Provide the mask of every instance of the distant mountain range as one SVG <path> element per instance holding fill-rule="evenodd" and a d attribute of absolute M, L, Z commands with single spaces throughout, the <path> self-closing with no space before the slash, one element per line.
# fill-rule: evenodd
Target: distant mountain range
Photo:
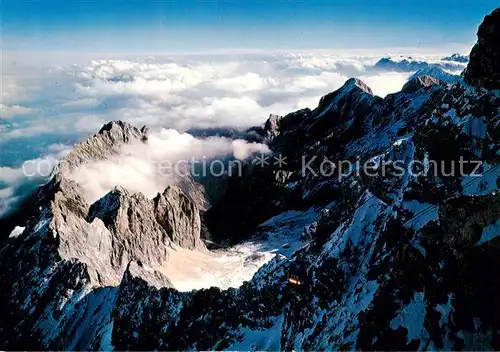
<path fill-rule="evenodd" d="M 457 53 L 452 54 L 452 55 L 442 58 L 443 61 L 452 61 L 462 63 L 468 63 L 469 59 L 469 57 L 465 55 L 461 55 Z"/>
<path fill-rule="evenodd" d="M 458 54 L 454 54 L 450 56 L 434 62 L 420 60 L 416 60 L 411 57 L 398 59 L 395 59 L 387 57 L 381 59 L 374 65 L 374 69 L 387 70 L 401 72 L 409 72 L 432 68 L 440 68 L 445 70 L 456 71 L 463 70 L 468 60 L 465 57 Z"/>
<path fill-rule="evenodd" d="M 426 75 L 434 77 L 443 82 L 450 83 L 457 83 L 460 79 L 460 74 L 465 68 L 468 61 L 468 56 L 462 55 L 456 53 L 438 60 L 431 61 L 421 60 L 417 60 L 411 57 L 397 59 L 386 57 L 381 59 L 374 65 L 372 69 L 378 71 L 407 72 L 412 73 L 409 79 L 410 80 L 417 77 Z"/>

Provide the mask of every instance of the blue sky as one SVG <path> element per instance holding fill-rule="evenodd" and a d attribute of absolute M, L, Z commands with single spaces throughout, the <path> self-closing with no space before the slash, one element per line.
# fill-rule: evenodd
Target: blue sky
<path fill-rule="evenodd" d="M 301 49 L 395 47 L 431 47 L 449 43 L 460 44 L 474 44 L 475 32 L 484 15 L 492 11 L 498 4 L 497 0 L 432 0 L 393 1 L 337 0 L 174 0 L 2 0 L 2 32 L 4 50 L 132 51 L 175 52 L 238 48 L 261 49 Z"/>

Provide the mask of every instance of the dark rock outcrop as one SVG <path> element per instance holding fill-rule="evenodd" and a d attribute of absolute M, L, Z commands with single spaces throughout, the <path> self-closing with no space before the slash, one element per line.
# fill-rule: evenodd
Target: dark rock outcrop
<path fill-rule="evenodd" d="M 485 17 L 478 30 L 477 34 L 478 40 L 471 52 L 469 64 L 463 74 L 465 81 L 471 85 L 488 89 L 500 89 L 500 8 L 497 8 L 490 14 Z"/>
<path fill-rule="evenodd" d="M 270 140 L 271 140 L 276 137 L 279 133 L 279 121 L 282 117 L 278 115 L 271 114 L 265 124 L 264 129 L 266 137 Z"/>
<path fill-rule="evenodd" d="M 461 197 L 448 200 L 440 207 L 440 222 L 445 234 L 444 239 L 446 243 L 455 249 L 456 253 L 469 249 L 480 243 L 483 229 L 493 224 L 500 219 L 500 197 L 496 195 L 489 195 L 481 197 Z"/>

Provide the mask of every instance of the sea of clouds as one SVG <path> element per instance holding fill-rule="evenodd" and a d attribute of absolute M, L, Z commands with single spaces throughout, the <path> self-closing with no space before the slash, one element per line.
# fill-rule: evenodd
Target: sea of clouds
<path fill-rule="evenodd" d="M 117 186 L 121 186 L 132 192 L 140 192 L 149 198 L 153 198 L 157 193 L 161 193 L 168 185 L 176 183 L 179 178 L 188 176 L 193 173 L 200 176 L 212 173 L 220 175 L 226 170 L 226 164 L 222 162 L 214 164 L 210 169 L 210 164 L 222 156 L 227 156 L 235 160 L 245 160 L 254 153 L 266 153 L 271 152 L 266 144 L 253 143 L 238 139 L 234 140 L 222 137 L 210 137 L 202 139 L 197 138 L 187 133 L 181 133 L 176 130 L 162 128 L 151 133 L 145 142 L 137 141 L 123 145 L 119 153 L 111 156 L 105 160 L 97 160 L 83 164 L 74 169 L 66 176 L 80 184 L 84 191 L 83 195 L 90 205 Z M 203 167 L 207 165 L 207 170 L 195 171 L 195 167 Z"/>
<path fill-rule="evenodd" d="M 184 157 L 193 153 L 199 156 L 209 149 L 211 156 L 237 153 L 233 141 L 201 141 L 183 132 L 195 128 L 232 128 L 243 129 L 264 123 L 269 114 L 284 114 L 306 107 L 315 108 L 321 96 L 340 88 L 349 77 L 358 77 L 371 87 L 374 93 L 381 96 L 400 90 L 412 72 L 390 72 L 373 69 L 373 65 L 382 56 L 312 53 L 188 55 L 94 59 L 49 60 L 45 62 L 5 54 L 2 58 L 2 101 L 0 107 L 0 146 L 2 157 L 0 164 L 0 217 L 16 207 L 19 201 L 47 179 L 46 174 L 27 177 L 21 166 L 28 160 L 49 162 L 54 164 L 69 151 L 74 143 L 96 132 L 106 123 L 112 120 L 122 120 L 139 127 L 147 124 L 159 139 L 155 148 L 175 150 L 181 145 L 183 149 L 177 153 Z M 116 160 L 104 168 L 89 169 L 74 177 L 83 183 L 97 183 L 94 198 L 119 181 L 121 173 L 128 172 L 133 176 L 141 156 L 151 152 L 137 147 L 138 154 L 126 160 Z M 129 178 L 139 180 L 137 184 L 147 184 L 150 176 L 146 168 L 142 168 L 142 174 Z M 149 194 L 159 187 L 148 187 L 149 191 L 134 187 Z M 160 153 L 162 157 L 168 157 L 168 153 Z M 125 167 L 117 171 L 117 164 Z M 255 146 L 248 149 L 261 150 Z"/>

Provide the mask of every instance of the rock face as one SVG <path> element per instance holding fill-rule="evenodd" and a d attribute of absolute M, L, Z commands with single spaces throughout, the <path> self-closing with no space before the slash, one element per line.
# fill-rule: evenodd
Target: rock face
<path fill-rule="evenodd" d="M 154 200 L 154 212 L 156 217 L 157 223 L 161 225 L 166 232 L 173 243 L 184 248 L 193 249 L 202 249 L 204 246 L 201 240 L 201 224 L 200 211 L 195 203 L 176 186 L 169 186 L 162 194 L 158 194 Z"/>
<path fill-rule="evenodd" d="M 442 219 L 442 226 L 445 232 L 445 241 L 459 253 L 465 248 L 472 247 L 478 243 L 482 243 L 481 239 L 484 228 L 496 223 L 500 217 L 500 198 L 495 195 L 490 195 L 476 198 L 464 197 L 454 198 L 446 201 L 440 209 L 440 219 Z"/>
<path fill-rule="evenodd" d="M 95 219 L 100 219 L 113 236 L 112 245 L 111 261 L 113 266 L 122 269 L 131 261 L 140 261 L 149 266 L 159 266 L 167 259 L 169 240 L 165 231 L 152 215 L 155 211 L 153 203 L 140 193 L 131 194 L 121 187 L 117 187 L 91 206 L 88 217 L 88 222 L 92 223 Z"/>
<path fill-rule="evenodd" d="M 278 122 L 281 117 L 278 115 L 271 114 L 265 124 L 264 129 L 267 138 L 272 139 L 277 136 L 279 127 Z"/>
<path fill-rule="evenodd" d="M 500 89 L 500 7 L 484 18 L 484 20 L 479 27 L 477 34 L 478 40 L 471 52 L 469 64 L 463 74 L 465 81 L 471 85 L 488 89 Z"/>
<path fill-rule="evenodd" d="M 118 187 L 91 205 L 81 197 L 81 185 L 65 178 L 65 170 L 96 157 L 102 159 L 119 151 L 119 144 L 147 140 L 147 132 L 119 122 L 107 124 L 100 132 L 77 146 L 58 173 L 35 196 L 37 213 L 0 250 L 0 315 L 0 348 L 8 350 L 46 349 L 61 350 L 490 350 L 500 350 L 500 200 L 499 185 L 500 97 L 492 90 L 466 88 L 461 83 L 443 84 L 431 77 L 420 77 L 409 82 L 403 90 L 380 99 L 360 79 L 350 79 L 340 89 L 324 96 L 314 110 L 304 109 L 282 116 L 271 116 L 265 127 L 254 130 L 267 141 L 275 156 L 286 157 L 286 165 L 245 165 L 242 177 L 230 178 L 224 192 L 205 213 L 201 188 L 190 178 L 183 179 L 151 200 Z M 276 235 L 287 237 L 292 226 L 301 228 L 303 240 L 287 257 L 276 255 L 238 288 L 215 288 L 178 292 L 162 266 L 174 247 L 207 251 L 199 237 L 202 231 L 210 231 L 216 241 L 239 241 L 262 231 L 267 226 L 274 228 L 263 245 L 271 243 Z M 299 211 L 315 214 L 305 225 L 283 221 Z M 302 285 L 292 285 L 288 280 L 292 274 L 301 279 Z M 470 162 L 465 168 L 449 171 L 462 160 Z M 332 167 L 348 161 L 355 165 Z M 357 162 L 372 161 L 368 166 Z"/>

